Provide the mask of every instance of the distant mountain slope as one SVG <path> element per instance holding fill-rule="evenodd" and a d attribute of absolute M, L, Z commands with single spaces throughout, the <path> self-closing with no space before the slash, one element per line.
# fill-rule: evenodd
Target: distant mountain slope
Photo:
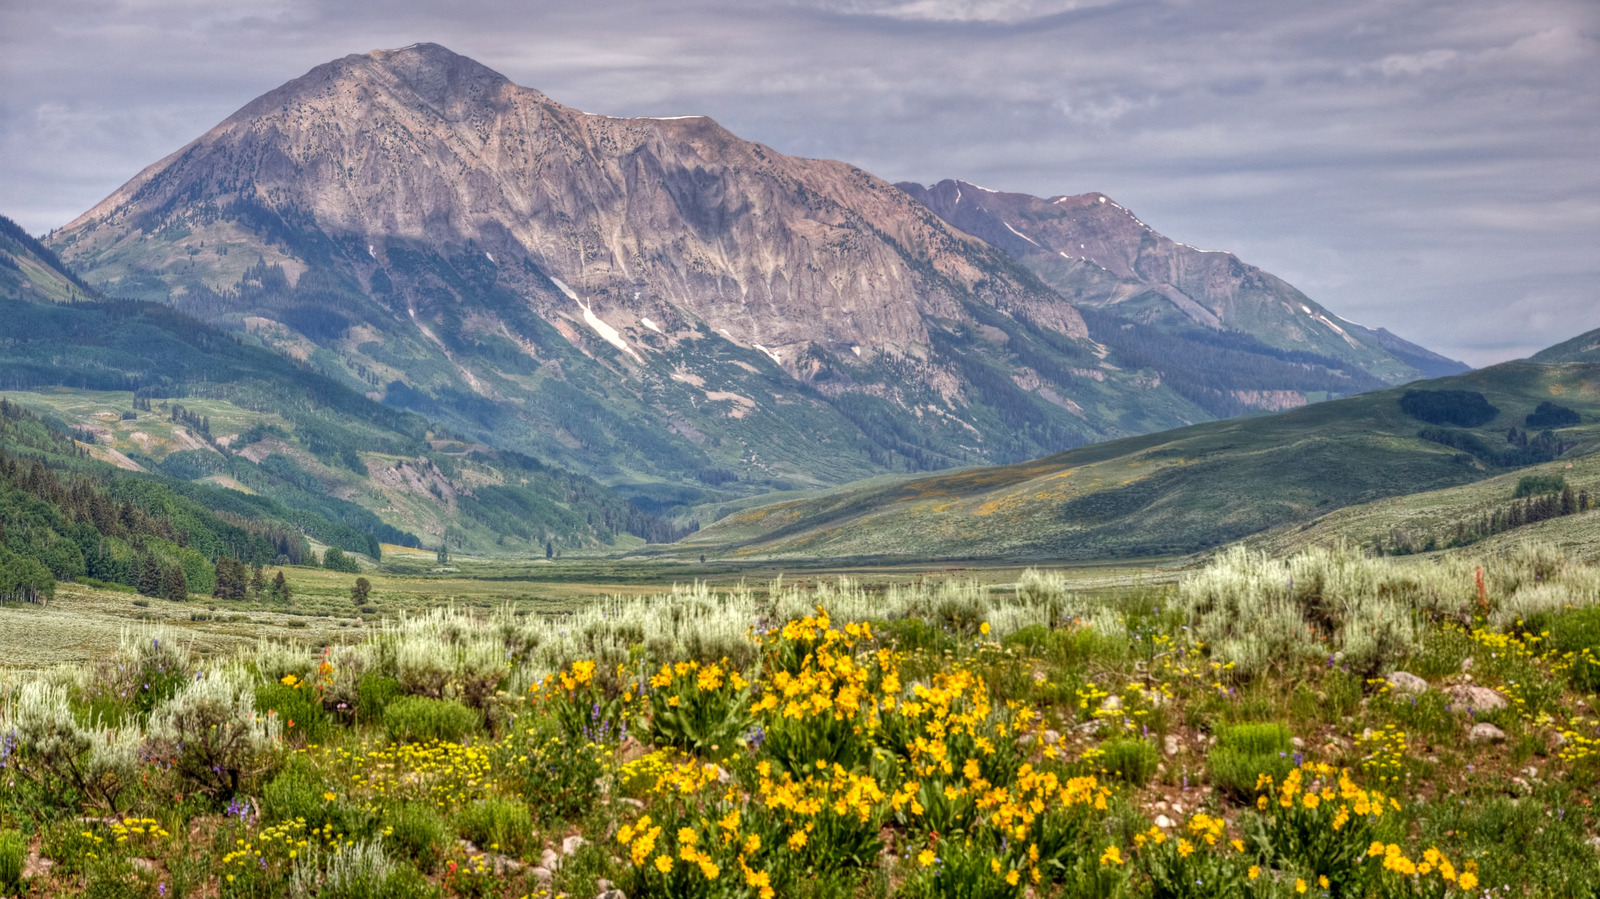
<path fill-rule="evenodd" d="M 1223 251 L 1197 249 L 1163 237 L 1113 200 L 1099 193 L 1044 198 L 992 190 L 949 179 L 929 187 L 911 183 L 896 185 L 951 224 L 1008 252 L 1077 307 L 1103 311 L 1108 318 L 1088 317 L 1093 337 L 1116 348 L 1130 349 L 1129 343 L 1167 341 L 1151 360 L 1153 368 L 1166 368 L 1182 385 L 1196 380 L 1180 366 L 1198 353 L 1171 343 L 1173 337 L 1201 345 L 1226 340 L 1231 350 L 1249 357 L 1248 365 L 1236 358 L 1222 379 L 1194 385 L 1215 392 L 1195 397 L 1215 413 L 1230 414 L 1229 399 L 1239 405 L 1271 408 L 1297 402 L 1315 393 L 1347 394 L 1375 386 L 1460 373 L 1468 368 L 1379 329 L 1373 330 L 1339 318 L 1287 283 Z M 1130 323 L 1154 327 L 1156 335 L 1126 326 Z"/>
<path fill-rule="evenodd" d="M 575 111 L 435 44 L 336 59 L 276 89 L 143 173 L 50 239 L 51 246 L 95 285 L 165 302 L 261 340 L 391 404 L 417 410 L 456 429 L 593 473 L 651 504 L 845 481 L 874 473 L 1022 459 L 1073 445 L 1205 419 L 1209 414 L 1146 372 L 1119 365 L 1090 340 L 1080 312 L 1004 253 L 950 226 L 895 187 L 843 162 L 793 158 L 737 137 L 705 117 L 621 119 Z"/>
<path fill-rule="evenodd" d="M 1210 423 L 1085 447 L 1020 465 L 962 470 L 890 484 L 843 488 L 814 497 L 736 512 L 671 550 L 734 558 L 983 559 L 1045 560 L 1186 554 L 1293 523 L 1307 522 L 1341 507 L 1478 481 L 1531 462 L 1584 455 L 1600 448 L 1600 366 L 1509 363 L 1467 374 L 1321 403 L 1273 415 Z M 1524 431 L 1526 417 L 1553 396 L 1578 414 L 1582 423 L 1547 434 Z"/>
<path fill-rule="evenodd" d="M 382 405 L 311 369 L 158 304 L 107 300 L 83 286 L 4 217 L 0 220 L 0 391 L 11 401 L 73 428 L 94 456 L 125 468 L 267 497 L 296 512 L 274 512 L 326 543 L 317 520 L 332 522 L 365 540 L 344 548 L 375 553 L 378 542 L 437 545 L 448 536 L 456 549 L 543 554 L 546 548 L 592 549 L 642 538 L 668 539 L 679 533 L 589 478 L 554 469 L 526 456 L 453 440 L 414 413 Z M 201 503 L 216 503 L 225 494 L 208 488 Z"/>
<path fill-rule="evenodd" d="M 1600 328 L 1548 348 L 1530 357 L 1528 361 L 1546 364 L 1577 363 L 1600 363 Z"/>

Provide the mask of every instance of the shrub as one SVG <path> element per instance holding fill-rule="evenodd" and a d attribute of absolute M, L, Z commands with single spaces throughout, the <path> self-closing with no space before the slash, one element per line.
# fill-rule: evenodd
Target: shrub
<path fill-rule="evenodd" d="M 359 573 L 360 569 L 355 559 L 347 554 L 339 547 L 335 546 L 328 549 L 325 553 L 321 566 L 327 570 L 353 574 Z"/>
<path fill-rule="evenodd" d="M 1154 774 L 1160 760 L 1159 754 L 1155 747 L 1141 739 L 1119 738 L 1101 744 L 1096 760 L 1102 771 L 1108 775 L 1138 786 L 1146 784 Z"/>
<path fill-rule="evenodd" d="M 28 847 L 27 841 L 22 833 L 14 829 L 0 830 L 0 888 L 13 895 L 21 885 L 23 869 Z"/>
<path fill-rule="evenodd" d="M 1549 645 L 1568 665 L 1568 676 L 1574 687 L 1592 694 L 1600 693 L 1600 606 L 1590 606 L 1555 616 L 1549 623 Z"/>
<path fill-rule="evenodd" d="M 498 851 L 512 855 L 519 855 L 527 846 L 533 830 L 532 816 L 527 805 L 517 799 L 489 798 L 472 803 L 460 812 L 459 829 L 462 835 L 473 842 L 481 849 Z"/>
<path fill-rule="evenodd" d="M 377 841 L 366 841 L 331 852 L 309 852 L 299 858 L 291 876 L 289 895 L 295 899 L 417 899 L 436 894 L 432 887 L 413 869 L 392 860 Z"/>
<path fill-rule="evenodd" d="M 475 730 L 479 724 L 479 715 L 456 701 L 409 696 L 390 703 L 383 713 L 384 725 L 391 738 L 403 742 L 422 742 L 433 741 L 458 742 L 467 734 Z"/>
<path fill-rule="evenodd" d="M 235 795 L 244 783 L 267 773 L 277 761 L 282 748 L 282 723 L 276 715 L 257 713 L 253 691 L 227 670 L 212 670 L 195 679 L 152 714 L 147 736 L 152 754 L 171 763 L 171 770 L 192 790 L 216 797 Z"/>
<path fill-rule="evenodd" d="M 357 720 L 363 723 L 374 723 L 383 721 L 385 712 L 389 705 L 401 696 L 401 686 L 397 679 L 375 673 L 368 673 L 360 679 L 357 689 Z"/>
<path fill-rule="evenodd" d="M 416 802 L 390 807 L 383 820 L 387 843 L 409 859 L 424 873 L 432 873 L 443 859 L 452 835 L 446 822 L 430 807 Z"/>
<path fill-rule="evenodd" d="M 1218 742 L 1209 754 L 1208 765 L 1213 785 L 1237 800 L 1246 801 L 1254 797 L 1259 775 L 1265 773 L 1280 783 L 1295 766 L 1289 732 L 1283 725 L 1275 723 L 1242 723 L 1221 728 L 1217 734 Z"/>
<path fill-rule="evenodd" d="M 698 754 L 732 753 L 738 736 L 745 731 L 750 718 L 748 709 L 749 683 L 735 670 L 731 670 L 725 658 L 722 662 L 703 665 L 695 661 L 664 666 L 650 680 L 650 740 L 654 745 L 675 747 Z"/>
<path fill-rule="evenodd" d="M 70 792 L 108 811 L 116 812 L 122 791 L 137 780 L 141 737 L 135 727 L 106 728 L 81 725 L 73 715 L 66 688 L 32 679 L 24 684 L 7 707 L 5 717 L 15 741 L 15 754 L 7 766 L 46 796 Z"/>

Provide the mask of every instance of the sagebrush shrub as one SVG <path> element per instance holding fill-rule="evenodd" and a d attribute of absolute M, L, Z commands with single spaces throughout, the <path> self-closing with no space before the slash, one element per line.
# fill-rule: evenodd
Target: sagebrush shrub
<path fill-rule="evenodd" d="M 268 773 L 281 757 L 283 724 L 277 715 L 256 711 L 253 689 L 232 671 L 213 669 L 194 679 L 151 715 L 146 737 L 150 753 L 170 765 L 172 772 L 184 782 L 186 789 L 216 796 L 234 796 L 244 784 Z"/>

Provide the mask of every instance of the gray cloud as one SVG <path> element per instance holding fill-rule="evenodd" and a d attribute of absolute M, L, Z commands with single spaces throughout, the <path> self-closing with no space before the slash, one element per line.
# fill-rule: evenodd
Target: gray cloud
<path fill-rule="evenodd" d="M 471 0 L 449 3 L 301 0 L 65 0 L 47 5 L 10 4 L 0 15 L 0 210 L 36 232 L 64 224 L 137 172 L 276 85 L 336 56 L 433 39 L 583 110 L 621 115 L 707 113 L 741 135 L 791 153 L 847 159 L 891 180 L 961 177 L 992 187 L 1047 195 L 1104 190 L 1163 233 L 1188 243 L 1230 250 L 1294 283 L 1339 313 L 1478 364 L 1511 358 L 1600 325 L 1594 287 L 1600 274 L 1600 166 L 1600 8 L 1588 0 L 1362 0 L 1317 6 L 1262 0 L 632 0 L 608 3 Z"/>

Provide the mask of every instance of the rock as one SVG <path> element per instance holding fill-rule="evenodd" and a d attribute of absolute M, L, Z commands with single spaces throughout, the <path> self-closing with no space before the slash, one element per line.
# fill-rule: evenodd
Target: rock
<path fill-rule="evenodd" d="M 618 801 L 623 804 L 635 809 L 641 810 L 645 808 L 645 804 L 642 800 L 626 797 L 622 797 Z"/>
<path fill-rule="evenodd" d="M 1363 729 L 1361 736 L 1361 740 L 1364 742 L 1369 741 L 1372 739 L 1374 731 L 1369 727 Z"/>
<path fill-rule="evenodd" d="M 1167 756 L 1174 756 L 1178 754 L 1181 748 L 1181 744 L 1177 736 L 1169 734 L 1164 738 L 1163 745 L 1164 751 Z"/>
<path fill-rule="evenodd" d="M 1473 657 L 1469 656 L 1463 659 L 1460 666 L 1460 670 L 1463 672 L 1469 672 L 1473 669 L 1474 663 Z"/>
<path fill-rule="evenodd" d="M 552 872 L 557 871 L 561 865 L 562 857 L 553 850 L 546 848 L 541 855 L 540 866 Z"/>
<path fill-rule="evenodd" d="M 1154 820 L 1154 824 L 1158 827 L 1164 829 L 1168 829 L 1175 826 L 1175 822 L 1164 814 L 1157 816 Z"/>
<path fill-rule="evenodd" d="M 1499 728 L 1486 722 L 1480 722 L 1472 727 L 1468 734 L 1468 742 L 1502 742 L 1506 740 L 1506 734 Z"/>
<path fill-rule="evenodd" d="M 1528 781 L 1521 777 L 1512 777 L 1511 783 L 1515 792 L 1524 796 L 1531 795 L 1532 788 Z"/>
<path fill-rule="evenodd" d="M 1102 708 L 1109 711 L 1116 711 L 1123 709 L 1123 701 L 1121 696 L 1117 695 L 1110 695 L 1102 702 Z"/>
<path fill-rule="evenodd" d="M 1057 731 L 1052 729 L 1048 729 L 1043 732 L 1042 738 L 1045 745 L 1054 745 L 1060 742 L 1061 738 L 1061 734 Z"/>
<path fill-rule="evenodd" d="M 1585 843 L 1598 852 L 1600 852 L 1600 836 L 1589 838 Z"/>
<path fill-rule="evenodd" d="M 1184 806 L 1180 803 L 1175 802 L 1172 806 L 1172 809 L 1174 813 L 1180 816 L 1185 814 Z"/>
<path fill-rule="evenodd" d="M 130 861 L 134 866 L 144 872 L 151 872 L 156 870 L 157 866 L 155 862 L 149 859 L 140 857 L 135 857 Z"/>
<path fill-rule="evenodd" d="M 529 869 L 529 874 L 533 877 L 545 883 L 553 882 L 554 874 L 552 870 L 543 866 L 537 866 Z"/>
<path fill-rule="evenodd" d="M 1462 685 L 1448 687 L 1447 692 L 1458 711 L 1464 712 L 1470 708 L 1474 713 L 1495 711 L 1508 707 L 1508 701 L 1496 691 L 1486 687 Z"/>
<path fill-rule="evenodd" d="M 1306 745 L 1305 741 L 1299 737 L 1291 737 L 1290 743 L 1292 748 L 1297 751 L 1303 751 Z"/>
<path fill-rule="evenodd" d="M 49 858 L 42 856 L 35 852 L 30 852 L 23 869 L 23 879 L 47 877 L 57 862 Z"/>
<path fill-rule="evenodd" d="M 570 856 L 574 854 L 585 845 L 587 841 L 580 835 L 573 835 L 564 839 L 562 845 L 562 854 L 565 856 Z"/>
<path fill-rule="evenodd" d="M 597 899 L 628 899 L 623 891 L 616 889 L 608 889 L 598 894 Z"/>
<path fill-rule="evenodd" d="M 1034 734 L 1024 733 L 1016 737 L 1016 743 L 1020 746 L 1031 746 L 1035 740 Z"/>
<path fill-rule="evenodd" d="M 1099 732 L 1103 726 L 1103 722 L 1098 720 L 1094 720 L 1078 725 L 1073 728 L 1074 732 L 1085 735 L 1093 735 Z"/>
<path fill-rule="evenodd" d="M 1387 680 L 1392 690 L 1396 693 L 1404 695 L 1420 695 L 1428 690 L 1428 682 L 1420 677 L 1405 671 L 1395 671 L 1388 675 Z"/>

